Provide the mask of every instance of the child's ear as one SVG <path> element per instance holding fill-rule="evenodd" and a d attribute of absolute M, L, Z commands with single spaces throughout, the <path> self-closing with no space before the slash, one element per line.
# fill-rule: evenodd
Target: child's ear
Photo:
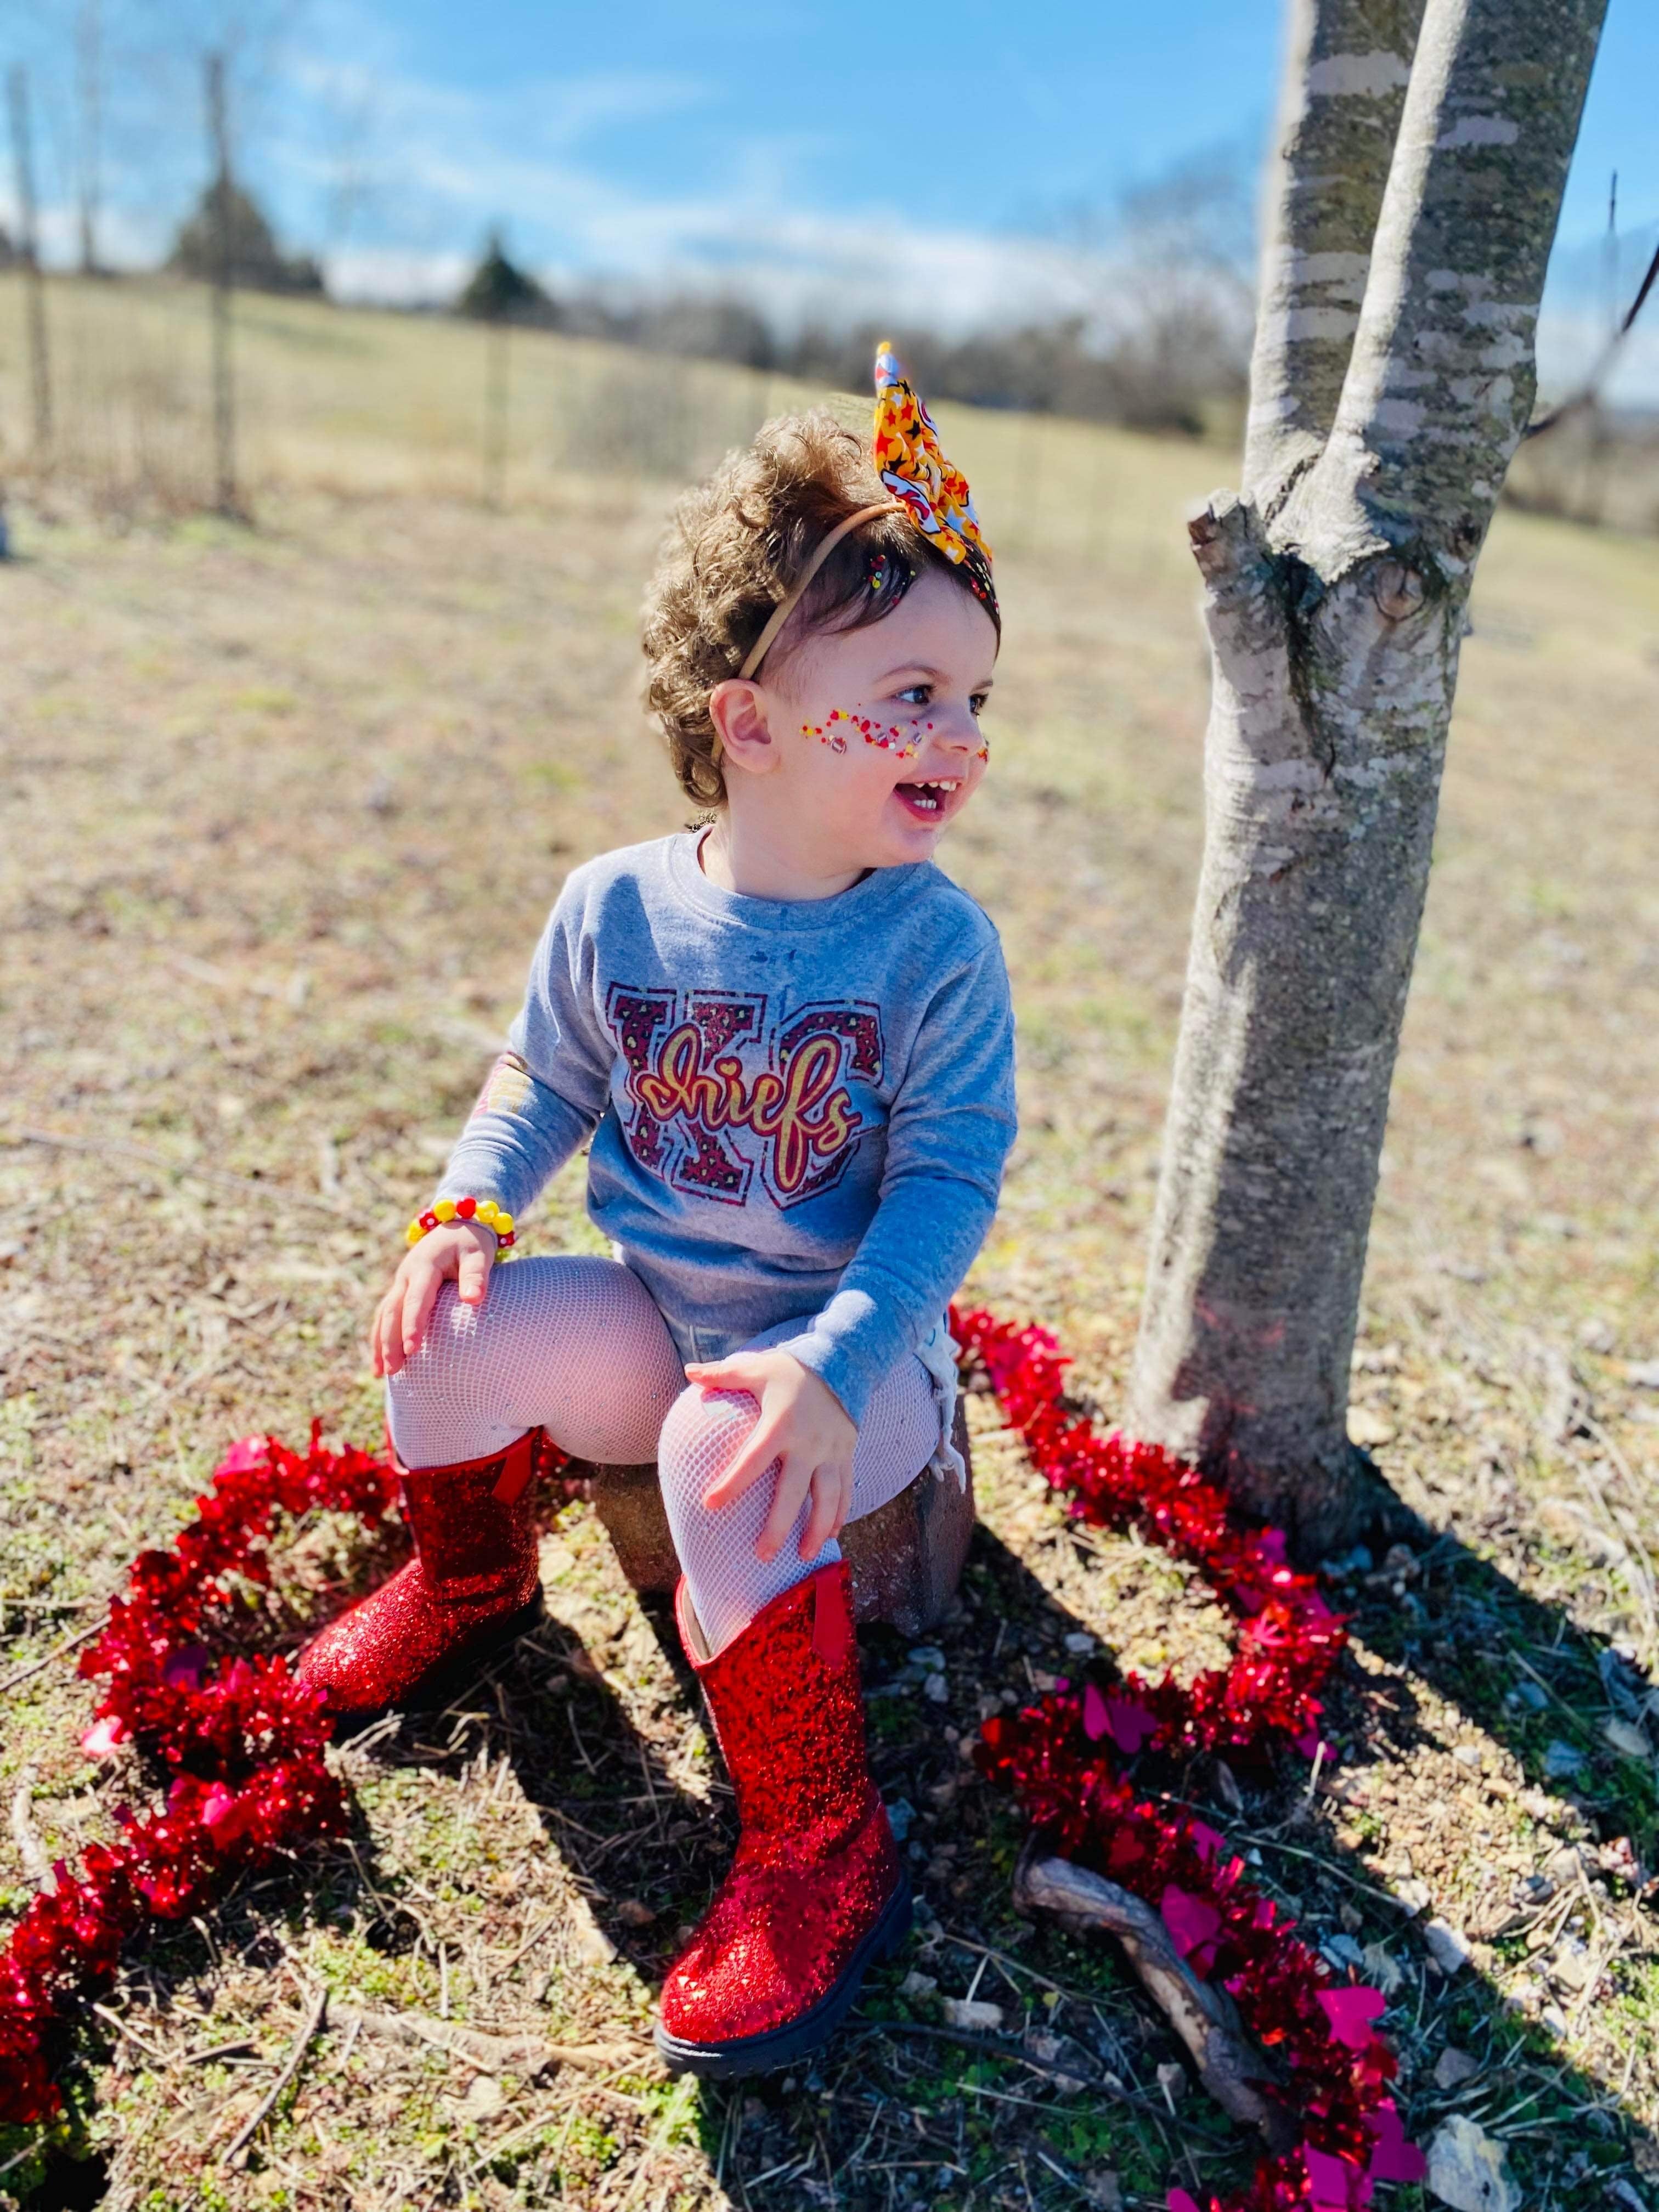
<path fill-rule="evenodd" d="M 781 750 L 769 726 L 767 699 L 762 686 L 752 681 L 733 678 L 715 685 L 709 695 L 709 714 L 718 736 L 723 757 L 749 773 L 765 774 L 777 766 Z"/>

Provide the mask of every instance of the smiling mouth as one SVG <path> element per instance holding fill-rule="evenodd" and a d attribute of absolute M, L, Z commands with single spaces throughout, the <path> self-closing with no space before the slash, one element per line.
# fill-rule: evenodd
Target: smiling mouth
<path fill-rule="evenodd" d="M 951 803 L 960 787 L 961 779 L 947 778 L 927 781 L 902 782 L 895 787 L 896 795 L 915 818 L 925 821 L 940 819 L 950 809 Z"/>

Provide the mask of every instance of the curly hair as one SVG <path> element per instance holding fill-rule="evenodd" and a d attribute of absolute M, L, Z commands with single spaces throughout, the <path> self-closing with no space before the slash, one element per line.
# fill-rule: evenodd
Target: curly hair
<path fill-rule="evenodd" d="M 647 664 L 645 701 L 660 725 L 680 789 L 700 807 L 717 806 L 726 795 L 708 700 L 714 685 L 736 676 L 766 623 L 825 536 L 847 517 L 884 497 L 866 443 L 823 408 L 768 421 L 748 448 L 730 453 L 712 475 L 678 501 L 643 604 L 642 647 Z M 891 612 L 927 562 L 937 562 L 968 589 L 967 580 L 898 513 L 874 516 L 832 550 L 765 658 L 770 666 L 816 632 L 858 629 Z"/>

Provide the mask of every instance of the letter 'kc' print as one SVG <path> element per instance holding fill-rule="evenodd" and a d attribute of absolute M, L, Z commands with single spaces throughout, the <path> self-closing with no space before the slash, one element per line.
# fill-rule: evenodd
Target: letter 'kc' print
<path fill-rule="evenodd" d="M 626 1093 L 633 1110 L 624 1132 L 634 1158 L 676 1188 L 738 1206 L 746 1203 L 757 1164 L 765 1188 L 780 1208 L 791 1207 L 836 1185 L 847 1170 L 865 1125 L 842 1080 L 851 1074 L 872 1085 L 881 1079 L 883 1043 L 878 1009 L 864 1001 L 810 1006 L 767 1030 L 767 996 L 611 986 L 606 1017 L 628 1070 Z"/>

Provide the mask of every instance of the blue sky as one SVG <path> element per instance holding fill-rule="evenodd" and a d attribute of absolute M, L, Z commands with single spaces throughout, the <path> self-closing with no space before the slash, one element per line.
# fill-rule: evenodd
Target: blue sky
<path fill-rule="evenodd" d="M 631 0 L 629 6 L 552 7 L 512 0 L 465 11 L 437 0 L 103 0 L 108 27 L 110 245 L 118 256 L 152 253 L 202 179 L 191 45 L 234 25 L 242 41 L 237 110 L 247 168 L 291 243 L 322 251 L 344 288 L 383 294 L 441 291 L 454 282 L 492 220 L 505 219 L 513 250 L 556 281 L 594 276 L 744 289 L 788 312 L 905 312 L 958 324 L 1085 304 L 1100 271 L 1075 246 L 1080 210 L 1103 229 L 1124 192 L 1194 155 L 1224 151 L 1252 167 L 1271 123 L 1280 36 L 1279 0 L 1053 1 L 1037 14 L 995 0 L 918 0 L 904 9 L 854 7 L 843 0 Z M 1557 251 L 1550 350 L 1565 374 L 1593 338 L 1608 173 L 1620 169 L 1627 291 L 1659 228 L 1659 135 L 1651 105 L 1659 75 L 1659 11 L 1650 0 L 1612 0 Z M 27 55 L 39 82 L 49 235 L 67 248 L 75 137 L 70 32 L 79 0 L 0 1 L 0 47 Z M 1659 391 L 1659 343 L 1650 335 L 1626 377 Z"/>

